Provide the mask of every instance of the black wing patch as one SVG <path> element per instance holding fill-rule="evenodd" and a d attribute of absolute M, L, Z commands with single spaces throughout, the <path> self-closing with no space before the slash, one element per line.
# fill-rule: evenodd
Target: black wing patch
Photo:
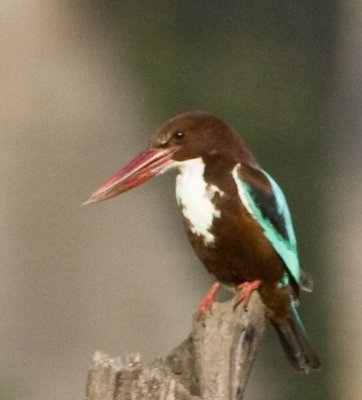
<path fill-rule="evenodd" d="M 252 185 L 250 186 L 251 193 L 254 199 L 256 204 L 260 209 L 264 216 L 269 219 L 272 224 L 277 231 L 284 239 L 288 240 L 289 238 L 285 223 L 283 216 L 279 213 L 277 202 L 273 194 L 266 193 L 259 188 Z"/>

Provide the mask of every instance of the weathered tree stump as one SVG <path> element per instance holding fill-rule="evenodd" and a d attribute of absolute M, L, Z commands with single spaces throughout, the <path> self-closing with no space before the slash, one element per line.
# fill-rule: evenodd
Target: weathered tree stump
<path fill-rule="evenodd" d="M 89 371 L 86 392 L 86 400 L 140 400 L 144 399 L 163 400 L 242 400 L 249 375 L 261 340 L 265 325 L 263 307 L 258 295 L 253 294 L 247 312 L 241 306 L 233 310 L 234 299 L 223 303 L 215 303 L 211 313 L 207 312 L 201 319 L 194 317 L 192 331 L 188 338 L 171 352 L 164 360 L 158 360 L 146 365 L 141 363 L 139 355 L 128 355 L 123 362 L 120 357 L 112 358 L 102 352 L 95 352 Z"/>

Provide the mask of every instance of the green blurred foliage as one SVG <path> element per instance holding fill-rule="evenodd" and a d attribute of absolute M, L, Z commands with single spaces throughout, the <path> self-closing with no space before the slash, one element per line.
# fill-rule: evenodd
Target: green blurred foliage
<path fill-rule="evenodd" d="M 303 298 L 302 313 L 313 342 L 319 350 L 325 366 L 321 372 L 308 377 L 296 376 L 293 370 L 283 371 L 283 379 L 289 382 L 294 399 L 331 399 L 328 387 L 329 372 L 327 349 L 323 339 L 328 334 L 321 316 L 329 314 L 328 305 L 323 299 L 323 280 L 324 260 L 320 246 L 325 218 L 321 193 L 323 180 L 331 166 L 324 152 L 331 137 L 328 133 L 328 109 L 333 81 L 333 63 L 338 17 L 338 4 L 336 0 L 286 0 L 202 1 L 182 0 L 153 2 L 123 0 L 102 2 L 94 1 L 95 19 L 98 23 L 112 24 L 115 42 L 120 39 L 119 57 L 123 57 L 125 50 L 130 58 L 128 62 L 141 83 L 152 123 L 156 126 L 176 113 L 198 109 L 209 111 L 223 118 L 242 134 L 261 162 L 281 184 L 285 190 L 292 210 L 299 240 L 302 263 L 314 276 L 316 283 L 315 294 Z M 282 357 L 279 347 L 270 352 L 275 359 Z"/>
<path fill-rule="evenodd" d="M 19 398 L 19 396 L 22 390 L 20 389 L 19 388 L 19 384 L 17 384 L 12 380 L 7 377 L 7 373 L 3 371 L 1 371 L 0 388 L 0 400 L 11 400 Z"/>

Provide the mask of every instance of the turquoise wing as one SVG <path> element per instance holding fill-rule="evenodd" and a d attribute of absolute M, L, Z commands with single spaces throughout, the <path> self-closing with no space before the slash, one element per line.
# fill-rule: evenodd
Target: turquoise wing
<path fill-rule="evenodd" d="M 284 262 L 288 271 L 299 286 L 302 280 L 295 235 L 289 208 L 284 193 L 274 179 L 265 171 L 248 166 L 238 164 L 233 171 L 233 175 L 236 182 L 241 200 L 249 212 L 261 227 L 266 237 Z M 287 274 L 285 277 L 285 283 L 289 282 Z"/>

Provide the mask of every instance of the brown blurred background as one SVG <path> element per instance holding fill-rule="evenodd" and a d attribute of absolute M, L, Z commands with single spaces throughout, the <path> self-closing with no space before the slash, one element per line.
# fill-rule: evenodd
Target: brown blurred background
<path fill-rule="evenodd" d="M 324 365 L 320 372 L 305 376 L 293 372 L 286 360 L 272 331 L 267 333 L 248 386 L 249 399 L 357 399 L 362 393 L 362 363 L 359 350 L 362 345 L 361 286 L 362 114 L 362 5 L 351 0 L 335 1 L 280 0 L 206 1 L 100 1 L 2 0 L 0 30 L 0 228 L 1 232 L 0 297 L 0 399 L 58 400 L 83 398 L 88 360 L 96 349 L 115 355 L 139 350 L 145 360 L 165 355 L 189 333 L 192 314 L 209 285 L 209 278 L 188 245 L 174 199 L 174 176 L 164 176 L 115 200 L 84 209 L 79 206 L 96 186 L 144 147 L 152 132 L 166 119 L 178 112 L 197 109 L 207 110 L 225 119 L 244 137 L 266 169 L 281 183 L 289 200 L 296 226 L 302 263 L 315 279 L 315 293 L 303 297 L 301 312 L 314 346 L 319 350 Z"/>

